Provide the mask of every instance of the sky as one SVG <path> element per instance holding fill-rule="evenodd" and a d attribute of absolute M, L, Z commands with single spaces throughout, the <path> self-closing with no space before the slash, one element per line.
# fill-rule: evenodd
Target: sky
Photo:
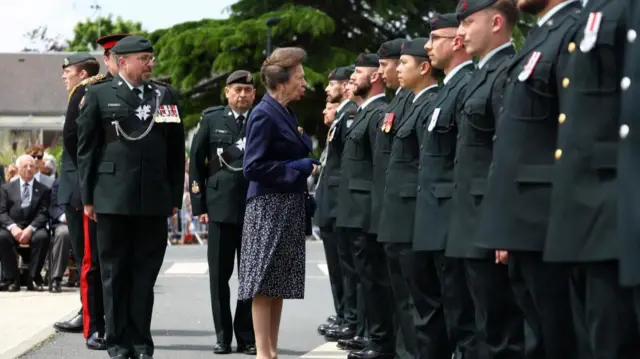
<path fill-rule="evenodd" d="M 70 39 L 73 35 L 73 29 L 75 24 L 88 18 L 93 19 L 97 16 L 96 10 L 91 8 L 95 4 L 100 5 L 102 17 L 112 13 L 114 18 L 121 16 L 122 18 L 141 22 L 145 30 L 151 31 L 187 21 L 199 20 L 203 18 L 228 18 L 228 12 L 224 10 L 236 1 L 234 0 L 63 0 L 0 0 L 0 31 L 3 35 L 0 41 L 0 52 L 16 52 L 24 48 L 29 43 L 24 34 L 40 26 L 48 26 L 48 35 L 60 35 L 62 39 Z"/>

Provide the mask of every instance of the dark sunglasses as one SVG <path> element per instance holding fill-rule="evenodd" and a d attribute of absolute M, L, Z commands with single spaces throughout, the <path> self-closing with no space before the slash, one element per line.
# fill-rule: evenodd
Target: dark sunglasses
<path fill-rule="evenodd" d="M 42 155 L 32 155 L 33 158 L 38 160 L 42 160 L 44 156 Z"/>

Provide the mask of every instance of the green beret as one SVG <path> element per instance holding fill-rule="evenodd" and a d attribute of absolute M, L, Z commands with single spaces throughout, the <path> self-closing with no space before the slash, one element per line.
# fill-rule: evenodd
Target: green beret
<path fill-rule="evenodd" d="M 350 67 L 339 67 L 333 70 L 329 75 L 329 80 L 344 81 L 349 80 L 354 70 L 353 68 L 349 66 Z"/>
<path fill-rule="evenodd" d="M 430 20 L 431 31 L 433 31 L 445 28 L 456 28 L 460 25 L 456 13 L 438 14 L 436 13 Z"/>
<path fill-rule="evenodd" d="M 97 62 L 96 58 L 89 54 L 89 53 L 84 52 L 80 52 L 71 55 L 67 57 L 63 60 L 63 63 L 62 68 L 64 69 L 70 66 L 82 63 L 89 61 L 95 61 Z"/>
<path fill-rule="evenodd" d="M 226 82 L 227 85 L 236 84 L 254 85 L 253 77 L 250 72 L 243 70 L 238 70 L 233 72 L 227 77 Z"/>
<path fill-rule="evenodd" d="M 149 52 L 153 52 L 153 48 L 151 42 L 147 39 L 141 36 L 135 35 L 124 37 L 124 38 L 120 40 L 111 48 L 111 52 L 120 55 L 134 53 Z"/>
<path fill-rule="evenodd" d="M 499 0 L 460 0 L 457 6 L 456 11 L 457 17 L 460 22 L 469 16 L 475 13 L 491 6 Z"/>
<path fill-rule="evenodd" d="M 427 38 L 417 38 L 412 40 L 405 42 L 402 47 L 401 52 L 402 55 L 409 55 L 417 57 L 427 58 L 428 56 L 426 51 L 424 47 L 428 40 Z"/>
<path fill-rule="evenodd" d="M 379 66 L 379 59 L 377 55 L 378 54 L 366 53 L 361 53 L 358 57 L 355 63 L 355 67 L 374 67 L 378 68 Z"/>
<path fill-rule="evenodd" d="M 406 39 L 398 38 L 384 43 L 381 45 L 377 52 L 379 59 L 399 59 L 401 52 L 401 48 Z"/>

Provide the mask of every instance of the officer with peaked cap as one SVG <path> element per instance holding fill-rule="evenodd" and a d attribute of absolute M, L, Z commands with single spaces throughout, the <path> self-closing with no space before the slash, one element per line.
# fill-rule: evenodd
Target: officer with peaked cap
<path fill-rule="evenodd" d="M 229 281 L 234 269 L 234 258 L 240 260 L 242 231 L 248 182 L 241 172 L 244 149 L 245 125 L 255 98 L 255 88 L 253 78 L 250 72 L 243 70 L 236 70 L 227 77 L 224 91 L 229 105 L 209 107 L 202 112 L 199 128 L 192 141 L 189 169 L 190 192 L 193 215 L 198 216 L 201 223 L 208 223 L 208 243 L 207 256 L 209 269 L 211 304 L 217 340 L 214 350 L 215 354 L 231 354 L 231 343 L 235 332 L 238 352 L 255 355 L 256 351 L 251 312 L 251 301 L 240 301 L 236 303 L 235 316 L 231 314 Z"/>
<path fill-rule="evenodd" d="M 490 358 L 507 357 L 522 357 L 524 348 L 524 325 L 521 311 L 517 304 L 510 285 L 509 274 L 505 258 L 501 258 L 503 265 L 496 265 L 495 251 L 477 247 L 476 233 L 486 187 L 487 176 L 491 163 L 494 131 L 500 115 L 507 70 L 511 57 L 516 53 L 510 38 L 518 19 L 518 11 L 513 0 L 460 0 L 456 11 L 460 24 L 457 34 L 463 38 L 466 52 L 479 58 L 478 66 L 467 86 L 462 101 L 458 132 L 460 137 L 456 143 L 451 223 L 447 239 L 446 256 L 463 260 L 469 287 L 474 303 L 478 328 L 478 346 L 488 348 Z"/>
<path fill-rule="evenodd" d="M 336 313 L 335 319 L 318 327 L 318 332 L 331 340 L 350 339 L 344 337 L 344 332 L 339 328 L 346 327 L 352 331 L 356 329 L 357 323 L 357 277 L 353 268 L 353 257 L 348 241 L 342 239 L 340 231 L 335 226 L 340 168 L 344 137 L 345 122 L 355 117 L 357 106 L 353 102 L 346 98 L 346 86 L 353 71 L 351 67 L 338 67 L 330 72 L 328 78 L 329 82 L 325 90 L 327 94 L 327 103 L 332 103 L 338 106 L 331 122 L 327 124 L 329 126 L 324 161 L 321 168 L 315 196 L 317 204 L 314 221 L 320 227 L 320 235 L 323 241 Z M 341 245 L 343 255 L 339 254 Z"/>
<path fill-rule="evenodd" d="M 153 358 L 154 346 L 150 330 L 154 295 L 153 288 L 166 251 L 167 217 L 176 213 L 182 204 L 185 161 L 184 132 L 176 91 L 169 86 L 149 81 L 154 60 L 152 43 L 143 37 L 133 35 L 120 40 L 112 49 L 120 71 L 114 78 L 97 82 L 88 88 L 83 109 L 78 120 L 78 168 L 85 214 L 97 223 L 97 235 L 103 285 L 107 351 L 112 358 L 121 359 L 132 357 L 139 359 Z"/>

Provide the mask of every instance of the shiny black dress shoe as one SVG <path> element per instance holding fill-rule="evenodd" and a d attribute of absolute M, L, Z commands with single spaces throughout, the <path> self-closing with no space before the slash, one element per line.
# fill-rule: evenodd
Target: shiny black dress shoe
<path fill-rule="evenodd" d="M 19 280 L 18 282 L 17 280 L 10 283 L 7 289 L 8 292 L 18 292 L 20 291 L 20 287 Z"/>
<path fill-rule="evenodd" d="M 213 351 L 215 355 L 216 354 L 230 354 L 231 352 L 231 346 L 228 344 L 217 343 L 214 347 Z"/>
<path fill-rule="evenodd" d="M 86 343 L 86 347 L 91 350 L 106 350 L 106 343 L 104 339 L 105 338 L 100 337 L 99 333 L 95 332 L 87 338 Z"/>
<path fill-rule="evenodd" d="M 41 284 L 34 283 L 33 281 L 28 281 L 26 284 L 27 291 L 29 291 L 42 292 L 44 289 L 43 285 Z"/>
<path fill-rule="evenodd" d="M 140 354 L 131 358 L 138 359 L 153 359 L 153 357 L 149 355 L 145 354 Z"/>
<path fill-rule="evenodd" d="M 61 280 L 59 279 L 53 279 L 51 285 L 49 289 L 49 292 L 54 293 L 61 293 Z"/>
<path fill-rule="evenodd" d="M 352 352 L 348 354 L 348 359 L 393 359 L 396 355 L 392 353 L 383 353 L 372 350 L 366 349 L 368 350 L 356 351 Z"/>
<path fill-rule="evenodd" d="M 330 324 L 332 324 L 336 322 L 337 320 L 337 316 L 335 315 L 331 315 L 327 317 L 326 322 Z"/>
<path fill-rule="evenodd" d="M 356 336 L 351 339 L 344 339 L 338 340 L 338 342 L 337 346 L 339 349 L 346 350 L 354 351 L 363 350 L 366 346 L 367 342 L 367 338 L 361 337 Z"/>
<path fill-rule="evenodd" d="M 355 330 L 347 326 L 342 326 L 337 328 L 329 330 L 325 333 L 325 340 L 332 342 L 336 342 L 341 339 L 350 339 L 355 337 Z"/>
<path fill-rule="evenodd" d="M 326 323 L 318 326 L 317 330 L 319 334 L 324 336 L 327 332 L 331 330 L 335 330 L 339 328 L 339 325 L 338 325 L 334 323 Z"/>
<path fill-rule="evenodd" d="M 257 355 L 257 349 L 255 345 L 251 344 L 249 345 L 238 345 L 237 350 L 238 353 L 243 353 L 246 355 Z"/>
<path fill-rule="evenodd" d="M 81 333 L 83 329 L 83 317 L 81 313 L 79 313 L 68 321 L 62 322 L 58 322 L 54 324 L 54 329 L 61 332 L 74 333 Z"/>

